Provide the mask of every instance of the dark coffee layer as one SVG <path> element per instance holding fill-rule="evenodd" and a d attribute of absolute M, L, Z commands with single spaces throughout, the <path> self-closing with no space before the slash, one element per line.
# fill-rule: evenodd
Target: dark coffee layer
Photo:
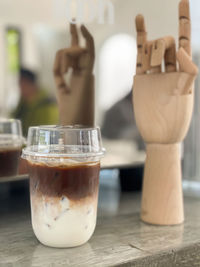
<path fill-rule="evenodd" d="M 21 149 L 17 148 L 17 149 L 0 150 L 0 177 L 13 176 L 17 174 L 19 160 L 21 152 Z"/>
<path fill-rule="evenodd" d="M 51 167 L 44 164 L 34 164 L 29 162 L 28 167 L 29 167 L 30 181 L 30 189 L 32 194 L 36 193 L 36 194 L 40 193 L 46 196 L 53 196 L 58 197 L 65 196 L 72 200 L 78 200 L 96 194 L 98 190 L 99 178 L 100 164 L 90 164 L 71 166 L 65 166 Z"/>

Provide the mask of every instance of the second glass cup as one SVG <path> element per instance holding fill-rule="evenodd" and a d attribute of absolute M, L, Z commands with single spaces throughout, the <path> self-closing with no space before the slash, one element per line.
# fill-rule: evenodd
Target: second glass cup
<path fill-rule="evenodd" d="M 32 217 L 32 224 L 34 232 L 39 241 L 45 245 L 55 247 L 72 247 L 81 245 L 88 241 L 94 231 L 96 224 L 99 178 L 100 164 L 100 160 L 104 153 L 101 142 L 101 136 L 99 128 L 87 128 L 58 126 L 42 126 L 38 127 L 30 127 L 28 135 L 28 142 L 27 146 L 23 151 L 23 158 L 27 159 L 30 178 L 31 209 Z"/>
<path fill-rule="evenodd" d="M 17 175 L 18 167 L 18 165 L 21 153 L 22 147 L 24 145 L 25 141 L 22 135 L 22 132 L 21 123 L 19 120 L 11 119 L 5 119 L 1 118 L 0 121 L 0 177 L 4 177 L 13 176 Z"/>

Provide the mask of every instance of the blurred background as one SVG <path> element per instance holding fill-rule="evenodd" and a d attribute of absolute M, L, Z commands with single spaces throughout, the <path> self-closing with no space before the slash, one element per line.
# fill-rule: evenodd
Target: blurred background
<path fill-rule="evenodd" d="M 166 35 L 174 35 L 178 40 L 178 0 L 163 1 L 159 0 L 128 0 L 124 1 L 118 0 L 44 0 L 38 1 L 32 0 L 0 0 L 0 52 L 1 56 L 0 67 L 0 117 L 6 117 L 16 113 L 16 109 L 20 101 L 19 75 L 21 66 L 37 74 L 37 85 L 44 90 L 48 98 L 55 99 L 56 88 L 54 82 L 52 69 L 56 50 L 66 47 L 70 45 L 69 20 L 73 17 L 78 15 L 82 4 L 82 15 L 77 18 L 84 22 L 94 37 L 96 45 L 96 61 L 95 65 L 96 87 L 96 123 L 101 126 L 105 146 L 109 152 L 106 159 L 105 165 L 130 165 L 143 162 L 145 157 L 144 150 L 144 145 L 135 126 L 131 100 L 131 89 L 135 72 L 136 54 L 136 34 L 134 22 L 135 17 L 139 12 L 145 16 L 149 39 L 152 39 Z M 195 110 L 191 128 L 184 145 L 184 155 L 183 159 L 184 177 L 196 180 L 200 172 L 199 158 L 200 154 L 200 126 L 199 122 L 200 112 L 199 80 L 197 80 L 196 87 Z M 198 11 L 200 7 L 200 2 L 196 0 L 191 0 L 192 30 L 193 54 L 195 63 L 200 66 L 200 27 Z"/>

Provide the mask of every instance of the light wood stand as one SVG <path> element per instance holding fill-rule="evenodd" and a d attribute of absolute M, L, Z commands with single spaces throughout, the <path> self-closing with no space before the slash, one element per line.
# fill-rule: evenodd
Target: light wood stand
<path fill-rule="evenodd" d="M 179 224 L 184 221 L 183 200 L 182 189 L 181 172 L 180 149 L 180 144 L 162 145 L 147 145 L 147 157 L 145 165 L 142 199 L 141 218 L 144 222 L 161 225 L 170 225 Z"/>

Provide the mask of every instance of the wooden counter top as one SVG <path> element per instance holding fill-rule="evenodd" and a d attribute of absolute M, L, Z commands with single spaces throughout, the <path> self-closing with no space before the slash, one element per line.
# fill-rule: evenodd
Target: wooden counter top
<path fill-rule="evenodd" d="M 140 195 L 135 193 L 119 195 L 118 189 L 107 189 L 101 188 L 100 196 L 99 215 L 96 230 L 91 240 L 85 245 L 81 247 L 70 249 L 56 249 L 45 247 L 38 242 L 33 233 L 31 226 L 28 194 L 23 194 L 19 197 L 11 196 L 9 198 L 5 195 L 0 197 L 0 266 L 4 267 L 7 266 L 23 267 L 72 266 L 82 267 L 89 266 L 117 266 L 168 267 L 178 266 L 185 267 L 200 266 L 200 199 L 191 198 L 189 197 L 185 198 L 185 214 L 186 220 L 184 225 L 168 227 L 158 227 L 142 223 L 139 218 L 140 200 Z"/>

